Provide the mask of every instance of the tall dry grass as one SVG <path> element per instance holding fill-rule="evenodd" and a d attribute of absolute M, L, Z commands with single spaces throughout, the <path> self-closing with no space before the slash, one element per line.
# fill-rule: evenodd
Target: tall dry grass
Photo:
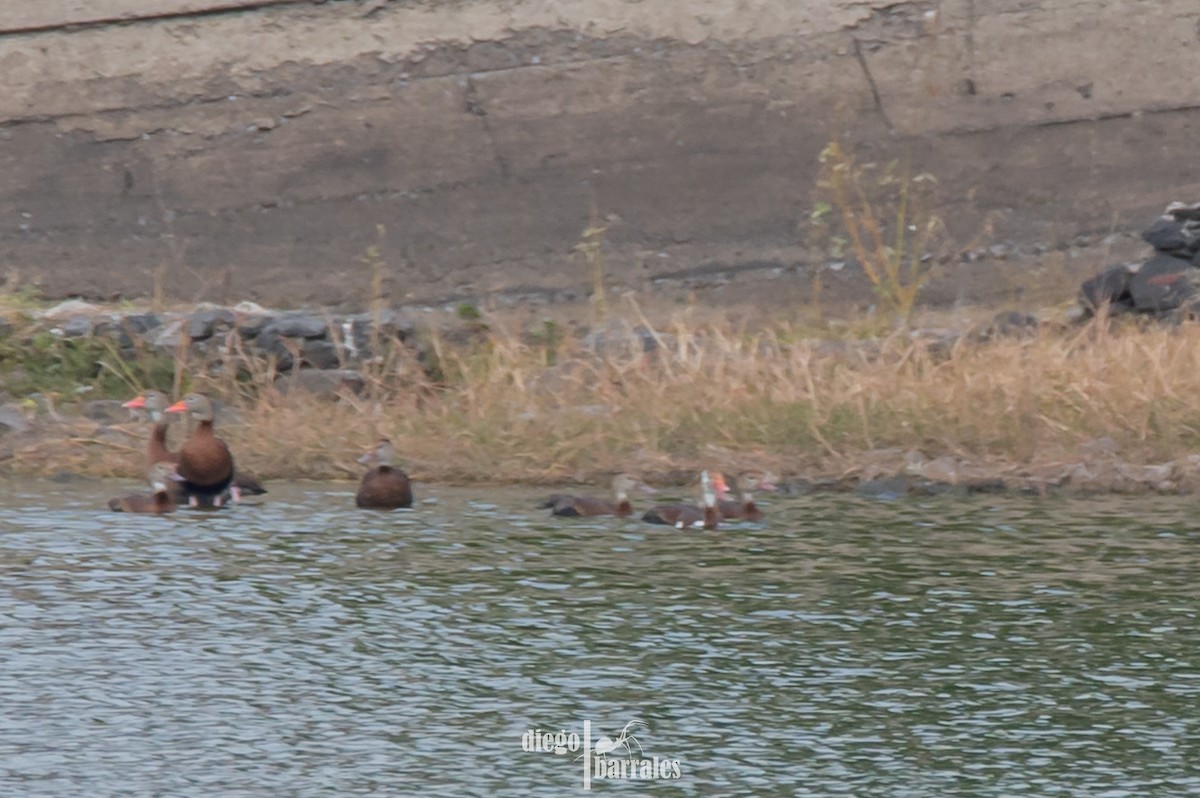
<path fill-rule="evenodd" d="M 1131 461 L 1158 462 L 1192 452 L 1200 435 L 1200 326 L 1113 329 L 1097 323 L 1067 333 L 1044 333 L 1030 339 L 975 342 L 962 338 L 947 350 L 899 333 L 883 340 L 838 343 L 802 338 L 785 325 L 752 333 L 720 326 L 676 327 L 661 335 L 662 347 L 646 354 L 637 344 L 599 356 L 570 342 L 560 347 L 556 365 L 547 368 L 543 351 L 497 326 L 486 340 L 468 349 L 439 348 L 441 379 L 435 383 L 414 364 L 393 363 L 393 375 L 381 375 L 365 396 L 331 402 L 266 391 L 242 402 L 242 425 L 225 432 L 241 456 L 268 476 L 355 476 L 354 457 L 378 436 L 390 436 L 414 473 L 432 480 L 545 482 L 594 478 L 623 468 L 662 474 L 714 462 L 727 469 L 762 463 L 785 473 L 817 471 L 885 448 L 919 449 L 928 457 L 950 454 L 974 460 L 1021 465 L 1068 458 L 1089 440 L 1109 435 Z"/>
<path fill-rule="evenodd" d="M 555 364 L 548 367 L 544 347 L 494 320 L 469 346 L 452 346 L 435 338 L 424 363 L 402 345 L 369 367 L 367 390 L 335 401 L 276 390 L 275 370 L 215 369 L 188 363 L 190 387 L 221 396 L 234 411 L 217 422 L 242 464 L 267 477 L 354 478 L 360 471 L 354 459 L 379 436 L 391 437 L 409 470 L 420 479 L 463 482 L 553 482 L 603 479 L 603 475 L 627 469 L 662 478 L 712 464 L 730 470 L 758 464 L 787 475 L 831 474 L 881 450 L 920 450 L 927 459 L 945 455 L 1012 468 L 1078 459 L 1093 438 L 1112 437 L 1126 462 L 1156 463 L 1190 454 L 1200 445 L 1200 324 L 1142 328 L 1099 320 L 1082 327 L 1019 339 L 977 341 L 964 336 L 951 345 L 932 346 L 906 333 L 868 341 L 811 339 L 787 324 L 751 331 L 720 324 L 661 327 L 655 351 L 643 352 L 641 337 L 599 355 L 572 338 L 558 343 Z M 40 441 L 37 452 L 59 452 L 74 470 L 137 474 L 141 448 L 75 433 L 74 447 L 61 450 Z M 20 471 L 61 470 L 63 462 L 49 463 L 17 458 Z M 105 447 L 107 458 L 77 456 L 80 442 Z"/>

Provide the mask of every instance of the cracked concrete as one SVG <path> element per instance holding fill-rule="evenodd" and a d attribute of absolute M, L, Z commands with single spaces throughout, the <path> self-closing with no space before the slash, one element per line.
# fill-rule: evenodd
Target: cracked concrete
<path fill-rule="evenodd" d="M 1195 199 L 1200 180 L 1179 165 L 1191 161 L 1200 115 L 1198 9 L 1192 0 L 893 1 L 881 0 L 513 0 L 386 0 L 315 3 L 241 0 L 157 0 L 150 15 L 141 0 L 0 0 L 0 66 L 7 78 L 0 104 L 0 241 L 5 268 L 53 295 L 132 296 L 148 294 L 155 269 L 169 265 L 171 291 L 181 299 L 219 298 L 231 281 L 237 297 L 282 304 L 360 302 L 367 291 L 361 256 L 379 244 L 397 301 L 439 302 L 505 291 L 585 292 L 589 279 L 571 253 L 593 209 L 607 220 L 608 271 L 615 286 L 639 289 L 711 264 L 779 263 L 803 271 L 814 256 L 804 233 L 821 149 L 834 134 L 847 137 L 864 160 L 909 156 L 941 181 L 942 213 L 963 249 L 981 238 L 1056 248 L 1084 235 L 1139 229 L 1172 198 Z M 802 301 L 808 280 L 782 290 L 777 280 L 760 288 L 768 302 Z"/>

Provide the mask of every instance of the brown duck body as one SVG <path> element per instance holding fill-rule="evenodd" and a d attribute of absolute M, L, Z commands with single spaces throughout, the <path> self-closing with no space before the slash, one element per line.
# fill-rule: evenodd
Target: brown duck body
<path fill-rule="evenodd" d="M 156 423 L 152 431 L 147 450 L 147 467 L 159 462 L 167 462 L 177 466 L 180 458 L 179 452 L 171 452 L 167 446 L 168 421 L 161 421 Z"/>
<path fill-rule="evenodd" d="M 719 523 L 720 515 L 717 508 L 710 506 L 702 507 L 694 505 L 679 504 L 657 506 L 643 514 L 643 520 L 650 523 L 669 525 L 679 528 L 686 528 L 701 527 L 705 529 L 716 529 Z"/>
<path fill-rule="evenodd" d="M 615 476 L 612 481 L 613 499 L 561 494 L 552 496 L 540 506 L 552 509 L 552 514 L 557 516 L 572 517 L 609 515 L 624 517 L 631 515 L 633 511 L 628 493 L 635 488 L 654 493 L 654 489 L 647 485 L 634 475 L 629 473 L 622 473 Z"/>
<path fill-rule="evenodd" d="M 722 499 L 717 504 L 717 508 L 723 518 L 745 520 L 753 522 L 760 522 L 764 516 L 763 512 L 756 504 L 752 496 L 752 491 L 760 490 L 775 491 L 775 476 L 769 472 L 761 471 L 751 471 L 739 475 L 736 479 L 734 484 L 738 487 L 741 497 L 737 500 Z"/>
<path fill-rule="evenodd" d="M 190 497 L 194 496 L 203 501 L 211 501 L 221 495 L 233 481 L 234 465 L 232 456 L 225 442 L 216 436 L 211 420 L 200 420 L 178 454 L 177 472 L 182 479 L 183 492 Z"/>
<path fill-rule="evenodd" d="M 727 489 L 723 476 L 718 472 L 710 474 L 706 471 L 701 474 L 701 481 L 703 500 L 701 505 L 679 504 L 669 504 L 656 506 L 643 514 L 643 520 L 650 523 L 670 525 L 680 528 L 700 527 L 706 529 L 716 529 L 720 520 L 720 514 L 717 508 L 718 497 Z"/>
<path fill-rule="evenodd" d="M 377 465 L 368 470 L 362 478 L 355 500 L 358 507 L 373 509 L 390 509 L 412 507 L 412 491 L 408 476 L 401 470 L 388 465 Z"/>
<path fill-rule="evenodd" d="M 730 519 L 747 520 L 753 522 L 758 522 L 762 520 L 763 516 L 762 510 L 757 506 L 753 500 L 734 500 L 726 499 L 720 501 L 717 508 L 723 518 Z"/>
<path fill-rule="evenodd" d="M 167 491 L 157 491 L 152 494 L 134 494 L 119 498 L 114 498 L 109 501 L 109 506 L 112 511 L 134 513 L 161 514 L 176 511 L 177 505 Z"/>

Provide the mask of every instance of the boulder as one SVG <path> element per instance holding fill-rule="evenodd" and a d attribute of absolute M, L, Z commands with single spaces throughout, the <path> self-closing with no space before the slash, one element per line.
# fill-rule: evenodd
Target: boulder
<path fill-rule="evenodd" d="M 1117 310 L 1130 310 L 1133 306 L 1133 301 L 1129 290 L 1134 271 L 1130 266 L 1123 265 L 1110 268 L 1082 283 L 1079 296 L 1081 304 L 1090 312 L 1094 312 L 1106 304 Z"/>
<path fill-rule="evenodd" d="M 1129 293 L 1134 311 L 1149 313 L 1161 313 L 1179 308 L 1195 293 L 1200 280 L 1200 272 L 1186 260 L 1166 254 L 1156 254 L 1144 263 L 1131 277 L 1129 283 Z"/>
<path fill-rule="evenodd" d="M 266 335 L 271 334 L 283 337 L 312 338 L 324 338 L 327 334 L 327 322 L 325 318 L 306 313 L 288 313 L 273 319 L 262 328 L 260 335 Z"/>

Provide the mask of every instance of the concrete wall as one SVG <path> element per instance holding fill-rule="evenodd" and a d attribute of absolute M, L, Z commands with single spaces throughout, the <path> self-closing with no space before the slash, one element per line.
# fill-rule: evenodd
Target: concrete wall
<path fill-rule="evenodd" d="M 0 0 L 0 170 L 0 268 L 51 293 L 107 297 L 148 294 L 156 267 L 167 267 L 171 293 L 180 298 L 255 298 L 266 303 L 354 303 L 364 295 L 366 249 L 379 244 L 397 301 L 436 301 L 480 291 L 555 288 L 582 283 L 569 255 L 593 207 L 609 220 L 610 270 L 630 284 L 714 257 L 735 263 L 782 252 L 800 254 L 820 149 L 837 132 L 849 136 L 865 157 L 891 158 L 905 150 L 940 178 L 947 219 L 963 243 L 987 229 L 998 238 L 1056 244 L 1081 232 L 1140 228 L 1171 199 L 1200 200 L 1200 171 L 1193 168 L 1200 116 L 1200 6 L 1192 0 L 954 0 L 902 3 L 873 0 L 367 0 L 315 3 L 299 0 Z"/>

